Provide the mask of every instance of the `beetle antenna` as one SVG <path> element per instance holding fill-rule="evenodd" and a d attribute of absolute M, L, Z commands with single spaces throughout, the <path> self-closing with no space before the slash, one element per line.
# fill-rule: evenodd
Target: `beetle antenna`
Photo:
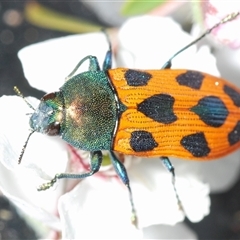
<path fill-rule="evenodd" d="M 28 137 L 23 147 L 20 155 L 18 160 L 18 164 L 20 164 L 25 151 L 28 143 L 31 136 L 35 131 L 36 130 L 32 130 L 28 136 Z"/>
<path fill-rule="evenodd" d="M 35 111 L 35 109 L 26 99 L 20 91 L 15 85 L 13 89 L 15 91 L 17 95 L 21 97 L 27 104 L 29 107 Z"/>
<path fill-rule="evenodd" d="M 239 16 L 240 12 L 235 12 L 237 13 L 232 13 L 228 15 L 220 21 L 210 28 L 206 30 L 203 34 L 193 41 L 181 49 L 177 52 L 163 65 L 162 69 L 166 69 L 171 68 L 172 63 L 171 62 L 174 58 L 182 52 L 190 47 L 196 43 L 207 35 L 211 33 L 212 31 L 213 30 L 222 24 L 226 23 L 233 20 L 238 16 Z"/>

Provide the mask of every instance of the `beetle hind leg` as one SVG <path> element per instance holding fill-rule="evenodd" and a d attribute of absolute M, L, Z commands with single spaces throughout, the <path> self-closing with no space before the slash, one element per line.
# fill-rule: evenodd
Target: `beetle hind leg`
<path fill-rule="evenodd" d="M 132 193 L 130 185 L 130 183 L 127 172 L 125 167 L 119 160 L 115 154 L 111 151 L 110 152 L 110 157 L 115 170 L 122 181 L 128 189 L 129 195 L 130 205 L 131 203 L 132 215 L 131 219 L 133 226 L 134 224 L 137 228 L 138 226 L 138 222 L 135 208 L 133 200 Z"/>
<path fill-rule="evenodd" d="M 46 190 L 53 186 L 59 178 L 60 179 L 67 178 L 78 179 L 82 179 L 90 176 L 99 171 L 102 161 L 102 152 L 100 151 L 93 151 L 95 152 L 90 152 L 90 171 L 85 173 L 80 174 L 68 173 L 64 173 L 56 174 L 54 178 L 50 181 L 46 183 L 39 186 L 38 191 L 41 191 Z"/>
<path fill-rule="evenodd" d="M 178 204 L 179 208 L 184 214 L 186 216 L 183 206 L 177 191 L 175 183 L 176 181 L 175 175 L 175 171 L 174 167 L 170 161 L 168 157 L 160 157 L 161 160 L 166 169 L 172 174 L 172 183 L 174 190 L 175 194 Z"/>

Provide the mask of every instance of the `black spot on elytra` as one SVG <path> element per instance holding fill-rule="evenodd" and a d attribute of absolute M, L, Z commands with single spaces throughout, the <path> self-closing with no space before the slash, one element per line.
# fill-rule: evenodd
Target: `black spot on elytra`
<path fill-rule="evenodd" d="M 136 152 L 148 151 L 153 150 L 156 146 L 157 148 L 158 144 L 153 137 L 151 133 L 146 131 L 141 131 L 141 130 L 139 131 L 135 131 L 131 133 L 130 144 L 131 148 Z"/>
<path fill-rule="evenodd" d="M 135 70 L 129 69 L 125 72 L 124 76 L 129 86 L 143 86 L 147 85 L 148 81 L 152 78 L 152 76 L 151 74 L 147 72 Z"/>
<path fill-rule="evenodd" d="M 204 157 L 208 155 L 210 151 L 210 149 L 208 146 L 208 144 L 204 135 L 204 133 L 200 132 L 198 133 L 197 133 L 189 135 L 183 137 L 180 142 L 183 147 L 187 150 L 195 157 Z"/>
<path fill-rule="evenodd" d="M 189 87 L 193 89 L 200 89 L 202 84 L 203 78 L 204 80 L 204 75 L 202 73 L 195 71 L 187 71 L 186 73 L 180 74 L 180 75 L 176 77 L 177 82 L 181 85 L 183 85 Z"/>
<path fill-rule="evenodd" d="M 236 125 L 232 131 L 228 134 L 228 140 L 230 145 L 233 145 L 240 141 L 240 121 L 238 121 Z"/>
<path fill-rule="evenodd" d="M 217 97 L 213 96 L 208 96 L 199 100 L 198 104 L 190 109 L 190 110 L 198 115 L 203 122 L 210 126 L 215 127 L 219 127 L 223 125 L 229 113 L 226 107 L 221 99 Z"/>
<path fill-rule="evenodd" d="M 171 95 L 165 94 L 156 94 L 146 99 L 137 106 L 137 110 L 141 112 L 146 116 L 154 120 L 155 121 L 162 123 L 167 124 L 171 123 L 177 120 L 177 118 L 173 111 L 173 105 L 175 100 Z"/>
<path fill-rule="evenodd" d="M 238 107 L 240 107 L 240 93 L 238 92 L 234 89 L 226 85 L 224 85 L 224 91 L 232 100 L 234 104 Z"/>

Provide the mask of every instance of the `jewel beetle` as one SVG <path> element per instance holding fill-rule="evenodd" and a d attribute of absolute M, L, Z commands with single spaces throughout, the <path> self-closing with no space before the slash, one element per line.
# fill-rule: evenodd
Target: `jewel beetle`
<path fill-rule="evenodd" d="M 85 178 L 99 171 L 102 161 L 102 150 L 108 150 L 113 165 L 119 177 L 128 188 L 132 210 L 132 221 L 137 226 L 137 219 L 133 201 L 131 189 L 127 172 L 123 164 L 118 158 L 115 152 L 130 155 L 145 157 L 159 157 L 172 176 L 173 185 L 180 208 L 181 203 L 174 184 L 175 180 L 175 170 L 168 157 L 174 156 L 183 158 L 205 160 L 215 159 L 226 155 L 240 147 L 240 90 L 225 80 L 202 72 L 183 69 L 174 70 L 170 69 L 172 59 L 207 35 L 215 28 L 222 24 L 235 19 L 240 13 L 234 13 L 229 15 L 171 57 L 160 70 L 140 70 L 124 68 L 111 69 L 112 51 L 110 42 L 106 33 L 109 46 L 101 71 L 97 57 L 89 55 L 82 59 L 66 79 L 65 83 L 57 92 L 49 93 L 42 97 L 39 105 L 36 110 L 29 104 L 16 87 L 14 89 L 28 104 L 34 111 L 30 118 L 31 131 L 19 158 L 20 163 L 30 137 L 35 131 L 52 136 L 58 135 L 69 144 L 76 148 L 90 152 L 90 171 L 85 173 L 58 173 L 51 181 L 40 186 L 38 190 L 45 190 L 51 187 L 59 178 Z M 85 61 L 89 61 L 89 70 L 76 75 L 75 74 L 78 69 Z"/>

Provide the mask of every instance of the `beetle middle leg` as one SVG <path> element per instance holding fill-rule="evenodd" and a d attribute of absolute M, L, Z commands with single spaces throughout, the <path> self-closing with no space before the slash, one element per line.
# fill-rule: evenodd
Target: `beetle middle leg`
<path fill-rule="evenodd" d="M 109 37 L 109 36 L 106 31 L 107 30 L 103 29 L 102 30 L 105 35 L 106 36 L 109 47 L 108 51 L 106 53 L 105 58 L 103 64 L 103 69 L 104 71 L 112 68 L 112 50 L 111 43 Z"/>
<path fill-rule="evenodd" d="M 46 190 L 53 186 L 55 184 L 58 179 L 66 178 L 81 179 L 88 177 L 99 171 L 102 161 L 102 152 L 100 151 L 92 151 L 94 152 L 90 152 L 90 171 L 85 173 L 80 174 L 68 173 L 64 173 L 56 174 L 54 178 L 49 182 L 41 185 L 40 187 L 39 185 L 38 191 Z"/>
<path fill-rule="evenodd" d="M 160 157 L 161 160 L 166 169 L 172 174 L 172 183 L 176 197 L 178 204 L 178 205 L 180 209 L 184 214 L 185 216 L 185 212 L 183 207 L 179 196 L 175 185 L 176 180 L 175 179 L 175 171 L 174 167 L 170 161 L 168 157 Z"/>
<path fill-rule="evenodd" d="M 132 213 L 132 219 L 131 219 L 133 224 L 137 227 L 138 224 L 136 212 L 134 205 L 131 188 L 130 186 L 130 182 L 128 176 L 125 166 L 119 161 L 117 157 L 114 153 L 115 152 L 110 151 L 110 157 L 115 170 L 122 181 L 128 189 L 130 202 L 131 203 Z"/>

